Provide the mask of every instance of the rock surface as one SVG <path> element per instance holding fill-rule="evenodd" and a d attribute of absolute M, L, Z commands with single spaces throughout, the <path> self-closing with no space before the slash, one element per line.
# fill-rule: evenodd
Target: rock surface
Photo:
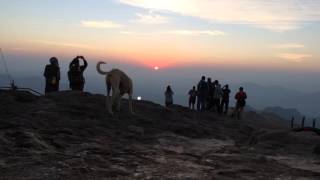
<path fill-rule="evenodd" d="M 104 96 L 86 93 L 74 92 L 64 92 L 54 93 L 44 97 L 37 97 L 20 93 L 15 95 L 4 91 L 0 91 L 0 179 L 99 179 L 240 179 L 320 179 L 320 158 L 315 152 L 315 144 L 319 144 L 320 137 L 313 132 L 291 132 L 283 121 L 269 118 L 252 112 L 244 114 L 243 120 L 237 120 L 211 113 L 198 113 L 179 106 L 166 109 L 159 105 L 150 102 L 142 101 L 134 102 L 136 115 L 129 115 L 127 107 L 127 100 L 122 100 L 122 111 L 111 116 L 104 109 Z"/>

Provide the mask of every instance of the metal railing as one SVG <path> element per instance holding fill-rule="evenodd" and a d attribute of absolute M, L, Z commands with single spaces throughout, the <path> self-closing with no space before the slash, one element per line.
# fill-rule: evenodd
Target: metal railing
<path fill-rule="evenodd" d="M 19 90 L 22 91 L 27 91 L 35 95 L 40 96 L 41 96 L 45 95 L 33 89 L 29 88 L 22 88 L 14 86 L 15 87 L 10 86 L 12 87 L 9 86 L 7 87 L 0 87 L 0 90 L 4 90 L 13 91 L 13 92 L 18 90 L 19 92 Z"/>
<path fill-rule="evenodd" d="M 306 118 L 307 117 L 304 117 L 302 118 L 300 127 L 295 127 L 295 122 L 294 124 L 295 119 L 293 116 L 290 122 L 291 130 L 296 132 L 307 131 L 311 131 L 317 133 L 319 136 L 320 134 L 320 130 L 318 127 L 317 129 L 316 122 L 317 124 L 317 119 L 313 119 L 312 122 L 312 127 L 308 126 L 305 126 Z"/>

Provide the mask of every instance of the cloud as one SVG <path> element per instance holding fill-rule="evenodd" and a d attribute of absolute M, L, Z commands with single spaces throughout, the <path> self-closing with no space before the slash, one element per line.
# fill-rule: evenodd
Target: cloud
<path fill-rule="evenodd" d="M 280 22 L 271 22 L 257 23 L 259 22 L 248 23 L 248 24 L 258 28 L 263 28 L 274 32 L 278 32 L 280 33 L 293 30 L 299 29 L 301 26 L 302 25 L 298 22 L 284 22 L 278 21 Z"/>
<path fill-rule="evenodd" d="M 124 25 L 116 23 L 115 22 L 106 20 L 107 21 L 81 21 L 81 24 L 83 27 L 92 28 L 104 29 L 117 28 L 123 27 Z"/>
<path fill-rule="evenodd" d="M 137 34 L 135 32 L 129 31 L 122 31 L 119 33 L 123 34 L 128 35 Z"/>
<path fill-rule="evenodd" d="M 294 62 L 301 62 L 305 60 L 307 58 L 312 57 L 312 55 L 308 54 L 291 53 L 290 53 L 283 53 L 278 55 L 279 58 Z"/>
<path fill-rule="evenodd" d="M 33 43 L 37 43 L 47 45 L 57 46 L 66 47 L 76 48 L 87 49 L 96 49 L 91 46 L 80 44 L 65 42 L 58 42 L 50 41 L 36 40 L 32 40 L 29 42 Z"/>
<path fill-rule="evenodd" d="M 148 14 L 142 14 L 138 13 L 135 15 L 139 18 L 133 22 L 135 22 L 143 24 L 163 24 L 168 23 L 168 19 L 167 17 L 156 14 L 155 14 L 151 11 L 150 10 Z"/>
<path fill-rule="evenodd" d="M 283 32 L 299 28 L 306 22 L 320 21 L 320 0 L 240 0 L 225 0 L 221 1 L 217 0 L 142 0 L 117 0 L 123 3 L 132 6 L 138 7 L 151 10 L 163 11 L 167 11 L 186 16 L 196 17 L 213 22 L 243 24 L 266 29 L 277 32 Z"/>
<path fill-rule="evenodd" d="M 200 35 L 217 36 L 223 36 L 227 35 L 227 33 L 220 31 L 204 30 L 173 30 L 175 31 L 171 31 L 167 32 L 170 34 L 183 35 L 187 35 L 196 36 Z"/>
<path fill-rule="evenodd" d="M 306 47 L 302 44 L 296 43 L 287 43 L 285 44 L 278 44 L 273 46 L 274 48 L 279 49 L 298 49 Z"/>

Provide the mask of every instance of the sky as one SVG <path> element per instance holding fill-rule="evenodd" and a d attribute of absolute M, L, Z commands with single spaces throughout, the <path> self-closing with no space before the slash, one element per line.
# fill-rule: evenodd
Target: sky
<path fill-rule="evenodd" d="M 320 90 L 320 81 L 313 78 L 319 75 L 318 70 L 320 66 L 318 45 L 320 41 L 320 0 L 314 0 L 181 0 L 52 0 L 0 0 L 0 46 L 5 54 L 9 66 L 14 73 L 36 74 L 41 75 L 43 67 L 51 56 L 57 56 L 66 72 L 67 63 L 76 55 L 84 55 L 93 64 L 91 70 L 94 74 L 94 63 L 100 59 L 110 63 L 114 67 L 124 68 L 131 75 L 139 72 L 144 72 L 134 76 L 138 79 L 147 78 L 146 73 L 156 73 L 149 77 L 161 78 L 165 74 L 170 74 L 170 78 L 193 77 L 198 80 L 202 73 L 213 74 L 214 78 L 218 78 L 226 80 L 256 82 L 301 88 L 306 87 L 315 91 Z M 148 72 L 155 67 L 159 67 L 158 72 Z"/>

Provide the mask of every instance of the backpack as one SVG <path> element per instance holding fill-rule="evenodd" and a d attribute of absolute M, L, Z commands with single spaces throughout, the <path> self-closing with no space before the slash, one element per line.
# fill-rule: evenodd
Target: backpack
<path fill-rule="evenodd" d="M 239 101 L 245 101 L 247 97 L 246 93 L 244 92 L 238 92 L 236 96 L 236 99 Z"/>

